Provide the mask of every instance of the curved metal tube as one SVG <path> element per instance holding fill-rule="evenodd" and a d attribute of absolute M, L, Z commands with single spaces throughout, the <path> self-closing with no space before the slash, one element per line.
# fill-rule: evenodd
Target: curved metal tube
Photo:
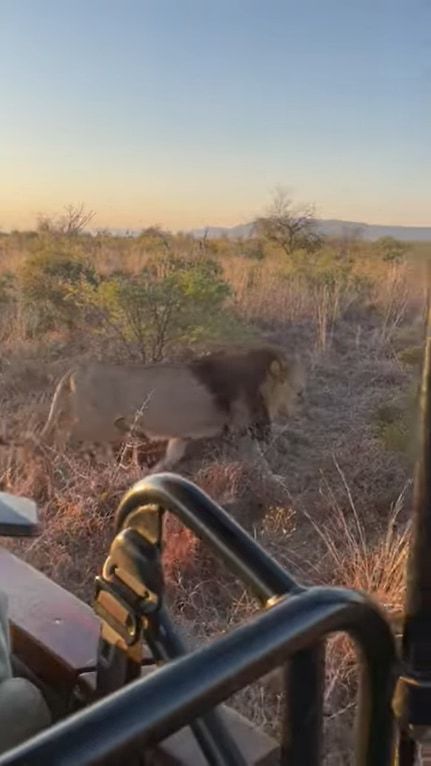
<path fill-rule="evenodd" d="M 260 601 L 265 606 L 272 600 L 288 593 L 300 593 L 303 589 L 229 514 L 193 483 L 175 474 L 165 473 L 153 475 L 133 485 L 120 502 L 115 519 L 115 530 L 117 534 L 127 528 L 133 528 L 152 544 L 161 547 L 162 543 L 162 515 L 165 510 L 170 511 L 207 544 L 210 548 Z M 319 760 L 322 723 L 322 695 L 324 684 L 324 670 L 323 653 L 320 646 L 311 648 L 300 656 L 293 658 L 290 670 L 293 675 L 305 675 L 307 679 L 307 694 L 298 693 L 298 684 L 288 684 L 288 698 L 282 736 L 286 742 L 286 758 L 292 766 L 306 762 L 311 766 Z M 291 704 L 291 694 L 295 694 L 295 704 Z"/>
<path fill-rule="evenodd" d="M 131 526 L 138 530 L 144 537 L 155 544 L 161 544 L 161 524 L 157 525 L 159 513 L 154 507 L 172 512 L 189 528 L 212 549 L 256 596 L 265 606 L 269 598 L 287 593 L 299 593 L 304 589 L 222 508 L 211 499 L 206 493 L 191 482 L 175 474 L 163 473 L 150 476 L 136 483 L 126 494 L 121 501 L 116 514 L 115 526 L 117 534 L 123 528 Z"/>
<path fill-rule="evenodd" d="M 392 754 L 393 726 L 391 703 L 394 681 L 395 655 L 394 641 L 389 627 L 377 607 L 364 595 L 349 590 L 312 588 L 306 592 L 280 602 L 214 643 L 168 664 L 149 677 L 136 681 L 0 757 L 0 766 L 45 766 L 50 763 L 59 766 L 87 766 L 133 755 L 137 751 L 155 744 L 211 709 L 248 684 L 285 662 L 291 654 L 306 649 L 333 631 L 346 631 L 358 644 L 366 660 L 361 685 L 362 700 L 360 726 L 364 736 L 358 738 L 357 766 L 389 766 Z"/>
<path fill-rule="evenodd" d="M 413 527 L 406 573 L 407 579 L 402 646 L 403 671 L 398 684 L 395 705 L 401 726 L 398 760 L 400 766 L 413 766 L 417 761 L 421 741 L 425 743 L 428 756 L 430 751 L 431 719 L 431 581 L 430 551 L 431 547 L 431 308 L 430 301 L 431 281 L 428 283 L 426 333 L 420 394 L 420 435 L 413 494 Z M 431 262 L 427 277 L 431 279 Z"/>
<path fill-rule="evenodd" d="M 154 544 L 161 545 L 162 537 L 161 511 L 167 510 L 173 513 L 215 552 L 266 607 L 281 595 L 303 593 L 306 589 L 295 581 L 255 540 L 204 492 L 192 483 L 177 475 L 166 473 L 151 476 L 135 484 L 121 501 L 116 514 L 116 531 L 131 526 Z M 323 643 L 316 641 L 290 658 L 286 686 L 286 702 L 282 738 L 282 763 L 291 766 L 313 766 L 320 762 L 320 747 L 323 713 L 324 659 Z"/>

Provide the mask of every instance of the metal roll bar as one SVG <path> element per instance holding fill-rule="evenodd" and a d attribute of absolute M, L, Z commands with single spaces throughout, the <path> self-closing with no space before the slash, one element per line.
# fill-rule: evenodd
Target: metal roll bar
<path fill-rule="evenodd" d="M 394 704 L 400 723 L 401 730 L 398 757 L 400 766 L 414 766 L 423 755 L 431 756 L 431 529 L 431 307 L 428 293 L 428 310 L 425 349 L 420 395 L 420 430 L 419 453 L 415 475 L 413 505 L 413 528 L 407 567 L 407 584 L 401 652 L 403 663 L 403 669 L 398 682 Z"/>
<path fill-rule="evenodd" d="M 164 509 L 171 511 L 208 543 L 243 580 L 266 606 L 265 612 L 207 647 L 173 660 L 146 679 L 128 680 L 127 685 L 0 758 L 0 766 L 49 763 L 85 766 L 128 756 L 167 737 L 171 733 L 203 716 L 232 694 L 273 669 L 287 663 L 285 676 L 287 704 L 284 716 L 280 763 L 298 766 L 319 764 L 320 755 L 321 719 L 323 689 L 323 641 L 333 631 L 346 631 L 360 648 L 363 664 L 358 720 L 357 763 L 361 766 L 389 766 L 393 744 L 393 718 L 391 706 L 396 664 L 394 640 L 388 624 L 376 604 L 365 595 L 343 588 L 302 588 L 235 522 L 203 492 L 186 480 L 172 475 L 152 476 L 135 485 L 120 503 L 116 519 L 118 531 L 103 571 L 109 589 L 114 584 L 116 567 L 121 567 L 138 581 L 138 568 L 143 566 L 145 556 L 130 558 L 131 542 L 143 541 L 143 553 L 151 552 L 153 566 L 162 540 L 162 518 Z M 156 573 L 141 604 L 151 638 L 163 636 L 163 631 L 151 625 L 152 615 L 157 615 L 160 605 L 154 595 L 159 585 Z M 232 761 L 218 752 L 209 756 L 209 763 L 226 764 Z"/>
<path fill-rule="evenodd" d="M 358 741 L 358 764 L 390 764 L 392 737 L 393 643 L 389 628 L 376 607 L 364 596 L 341 589 L 312 588 L 306 592 L 289 600 L 285 598 L 250 622 L 210 645 L 172 662 L 146 679 L 136 681 L 54 727 L 0 759 L 0 765 L 55 764 L 74 766 L 110 762 L 109 757 L 135 755 L 137 749 L 153 745 L 283 662 L 295 652 L 303 650 L 316 640 L 333 631 L 345 631 L 353 637 L 364 653 L 366 670 L 362 686 L 360 729 L 362 734 Z"/>

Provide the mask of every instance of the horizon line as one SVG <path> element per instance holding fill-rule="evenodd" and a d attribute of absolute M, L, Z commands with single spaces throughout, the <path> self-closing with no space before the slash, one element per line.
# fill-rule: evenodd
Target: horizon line
<path fill-rule="evenodd" d="M 251 220 L 244 223 L 240 223 L 229 225 L 211 223 L 185 228 L 170 227 L 158 222 L 151 223 L 143 226 L 124 227 L 107 225 L 98 227 L 89 227 L 84 229 L 83 233 L 97 234 L 101 231 L 107 230 L 111 232 L 124 232 L 138 233 L 151 228 L 159 229 L 176 234 L 182 233 L 186 234 L 209 229 L 218 229 L 228 231 L 238 228 L 251 226 L 255 221 Z M 316 223 L 334 223 L 373 228 L 393 228 L 409 230 L 410 229 L 431 229 L 431 222 L 428 224 L 408 224 L 386 223 L 369 223 L 365 221 L 359 221 L 332 217 L 328 218 L 324 217 L 315 217 Z M 28 233 L 37 232 L 37 224 L 35 227 L 19 226 L 0 228 L 0 234 L 12 234 L 13 232 Z"/>

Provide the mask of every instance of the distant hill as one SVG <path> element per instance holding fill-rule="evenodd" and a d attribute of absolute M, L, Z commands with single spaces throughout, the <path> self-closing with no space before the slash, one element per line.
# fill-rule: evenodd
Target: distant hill
<path fill-rule="evenodd" d="M 426 227 L 372 225 L 364 223 L 332 219 L 330 220 L 317 220 L 317 229 L 322 235 L 332 237 L 342 237 L 356 235 L 365 240 L 372 241 L 384 237 L 389 236 L 402 241 L 431 241 L 431 226 Z M 229 227 L 210 227 L 193 230 L 192 234 L 197 237 L 203 237 L 206 230 L 208 238 L 226 237 L 230 239 L 248 238 L 252 235 L 253 223 Z"/>

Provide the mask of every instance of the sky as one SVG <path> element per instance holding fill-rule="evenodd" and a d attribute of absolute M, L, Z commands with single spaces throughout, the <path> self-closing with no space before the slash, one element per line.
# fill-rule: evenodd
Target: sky
<path fill-rule="evenodd" d="M 431 225 L 431 0 L 88 0 L 0 0 L 0 228 L 30 228 L 40 213 L 55 214 L 68 204 L 83 203 L 96 212 L 94 227 L 138 228 L 155 224 L 174 229 L 245 223 L 264 211 L 277 184 L 286 187 L 296 203 L 314 204 L 319 217 L 398 225 Z"/>

